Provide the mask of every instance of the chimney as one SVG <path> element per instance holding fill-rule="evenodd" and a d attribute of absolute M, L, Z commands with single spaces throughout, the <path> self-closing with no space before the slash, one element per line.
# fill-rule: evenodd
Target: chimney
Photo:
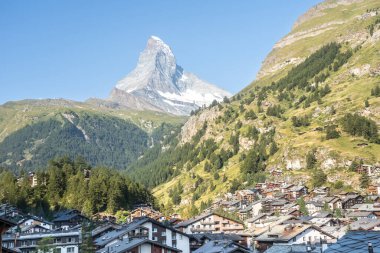
<path fill-rule="evenodd" d="M 373 246 L 372 248 L 372 243 L 370 242 L 368 242 L 368 253 L 374 253 Z"/>

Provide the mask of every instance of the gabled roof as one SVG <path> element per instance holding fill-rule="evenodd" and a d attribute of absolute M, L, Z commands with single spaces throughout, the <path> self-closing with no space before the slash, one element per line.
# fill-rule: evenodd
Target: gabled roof
<path fill-rule="evenodd" d="M 194 217 L 188 220 L 179 223 L 174 227 L 177 228 L 182 227 L 186 227 L 196 222 L 208 217 L 212 215 L 214 215 L 222 217 L 226 219 L 232 220 L 237 223 L 243 224 L 242 222 L 232 219 L 216 213 L 212 212 L 208 212 Z"/>
<path fill-rule="evenodd" d="M 181 252 L 181 250 L 165 245 L 162 244 L 148 239 L 135 239 L 131 240 L 120 240 L 114 244 L 113 244 L 108 247 L 106 247 L 95 252 L 98 253 L 106 253 L 110 252 L 117 253 L 125 253 L 134 248 L 147 243 L 150 244 L 156 245 L 161 247 L 172 251 L 173 252 Z"/>
<path fill-rule="evenodd" d="M 199 234 L 195 234 L 191 235 L 191 237 L 200 242 L 206 239 L 211 240 L 225 240 L 236 241 L 240 241 L 244 240 L 244 238 L 237 234 L 233 234 L 215 233 L 201 233 Z"/>
<path fill-rule="evenodd" d="M 73 218 L 77 216 L 79 216 L 83 218 L 88 219 L 88 218 L 83 215 L 79 213 L 73 212 L 69 212 L 65 213 L 59 216 L 52 221 L 55 222 L 60 222 L 69 221 Z"/>
<path fill-rule="evenodd" d="M 373 215 L 373 212 L 365 211 L 360 211 L 356 212 L 352 212 L 347 214 L 346 217 L 352 218 L 361 217 L 367 217 L 371 215 L 372 213 Z"/>
<path fill-rule="evenodd" d="M 94 241 L 94 244 L 101 247 L 103 246 L 103 247 L 107 244 L 121 237 L 122 237 L 129 232 L 137 228 L 142 226 L 142 224 L 146 222 L 147 219 L 136 219 L 130 223 L 125 225 L 121 228 L 116 230 L 111 231 L 98 238 Z"/>
<path fill-rule="evenodd" d="M 324 253 L 336 253 L 359 252 L 357 253 L 364 252 L 368 252 L 368 242 L 371 242 L 375 252 L 379 252 L 380 246 L 380 231 L 350 231 L 346 234 L 335 243 L 329 246 Z"/>
<path fill-rule="evenodd" d="M 4 217 L 0 217 L 0 224 L 3 224 L 9 227 L 14 227 L 12 226 L 18 225 L 16 223 Z"/>
<path fill-rule="evenodd" d="M 264 253 L 303 253 L 307 252 L 307 245 L 303 244 L 299 245 L 295 244 L 291 245 L 283 244 L 277 244 L 279 245 L 274 245 L 265 251 Z M 313 246 L 309 252 L 312 253 L 321 253 L 320 248 L 316 248 Z"/>
<path fill-rule="evenodd" d="M 357 221 L 353 222 L 350 224 L 351 230 L 370 230 L 374 228 L 375 227 L 379 227 L 380 225 L 380 219 L 362 218 Z"/>
<path fill-rule="evenodd" d="M 293 226 L 289 225 L 278 225 L 271 227 L 270 231 L 268 231 L 263 234 L 259 236 L 255 239 L 256 241 L 273 242 L 283 242 L 285 243 L 289 241 L 298 235 L 302 233 L 308 229 L 314 229 L 325 235 L 329 236 L 331 238 L 335 238 L 334 236 L 324 231 L 318 227 L 313 225 L 307 224 L 302 224 Z"/>
<path fill-rule="evenodd" d="M 195 253 L 228 253 L 241 252 L 248 253 L 252 252 L 247 248 L 243 246 L 228 240 L 213 240 L 215 241 L 210 241 L 198 249 L 192 252 Z"/>

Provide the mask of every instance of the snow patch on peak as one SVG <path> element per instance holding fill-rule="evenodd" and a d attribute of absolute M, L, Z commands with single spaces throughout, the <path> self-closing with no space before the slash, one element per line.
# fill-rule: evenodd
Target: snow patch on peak
<path fill-rule="evenodd" d="M 175 114 L 184 115 L 188 115 L 193 110 L 205 105 L 209 105 L 214 100 L 221 101 L 225 96 L 230 97 L 230 93 L 202 80 L 192 73 L 185 72 L 181 66 L 177 65 L 175 57 L 169 46 L 156 36 L 150 36 L 146 47 L 140 55 L 136 68 L 116 84 L 116 89 L 126 93 L 124 99 L 120 96 L 121 92 L 111 92 L 110 100 L 114 102 L 121 102 L 120 99 L 125 103 L 130 104 L 123 100 L 132 100 L 131 96 L 138 97 L 139 101 L 144 100 L 141 104 L 148 104 L 150 107 L 159 108 L 163 111 Z"/>

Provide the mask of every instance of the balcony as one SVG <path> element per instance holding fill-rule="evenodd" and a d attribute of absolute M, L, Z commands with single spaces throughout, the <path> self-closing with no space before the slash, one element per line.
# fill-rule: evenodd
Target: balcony
<path fill-rule="evenodd" d="M 214 228 L 191 228 L 190 231 L 193 232 L 211 232 L 215 230 Z"/>
<path fill-rule="evenodd" d="M 215 221 L 201 221 L 200 224 L 203 225 L 215 225 Z"/>

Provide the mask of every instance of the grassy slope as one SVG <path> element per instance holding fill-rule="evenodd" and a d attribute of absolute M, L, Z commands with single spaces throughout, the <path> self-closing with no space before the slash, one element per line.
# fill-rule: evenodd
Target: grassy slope
<path fill-rule="evenodd" d="M 380 84 L 380 77 L 365 75 L 361 77 L 351 76 L 348 71 L 355 67 L 360 67 L 364 64 L 369 64 L 373 67 L 380 67 L 380 61 L 379 52 L 380 44 L 378 40 L 377 43 L 366 42 L 342 68 L 324 82 L 330 85 L 332 92 L 323 98 L 321 105 L 314 101 L 309 108 L 289 109 L 284 114 L 288 119 L 295 115 L 313 114 L 318 109 L 323 110 L 333 105 L 338 113 L 332 115 L 323 113 L 313 118 L 310 127 L 294 128 L 289 120 L 285 121 L 271 117 L 261 120 L 264 114 L 258 114 L 259 120 L 246 122 L 242 115 L 238 115 L 243 124 L 243 130 L 250 124 L 259 126 L 265 123 L 275 125 L 277 130 L 276 139 L 280 149 L 269 161 L 268 167 L 275 167 L 284 168 L 287 160 L 300 160 L 304 162 L 305 155 L 313 147 L 317 147 L 319 151 L 317 157 L 320 163 L 327 159 L 335 159 L 336 165 L 332 168 L 324 168 L 331 181 L 341 180 L 355 188 L 358 184 L 358 179 L 356 175 L 338 167 L 344 167 L 344 163 L 359 157 L 370 163 L 380 162 L 380 144 L 369 144 L 364 147 L 358 147 L 357 143 L 368 142 L 361 138 L 349 136 L 343 133 L 340 138 L 326 141 L 321 138 L 326 134 L 313 130 L 319 126 L 323 126 L 330 122 L 334 122 L 347 112 L 361 112 L 364 108 L 364 100 L 370 96 L 370 91 L 376 84 Z M 369 34 L 366 28 L 373 21 L 375 17 L 364 20 L 360 20 L 356 17 L 365 13 L 367 9 L 380 7 L 378 0 L 367 0 L 359 3 L 324 10 L 324 15 L 310 19 L 295 28 L 290 34 L 309 30 L 332 21 L 345 21 L 341 24 L 331 25 L 332 29 L 312 37 L 304 38 L 282 48 L 275 48 L 268 57 L 274 57 L 278 63 L 294 57 L 305 58 L 321 46 L 331 41 L 349 41 L 347 47 L 356 43 L 355 38 L 350 36 L 358 32 Z M 163 204 L 171 206 L 168 191 L 180 180 L 185 190 L 182 196 L 182 205 L 175 207 L 186 215 L 193 191 L 192 186 L 196 180 L 189 177 L 191 172 L 204 178 L 207 183 L 218 185 L 213 192 L 208 191 L 195 203 L 198 207 L 201 201 L 212 199 L 228 190 L 232 180 L 240 177 L 240 166 L 237 155 L 229 160 L 228 165 L 223 168 L 220 174 L 226 173 L 228 180 L 224 183 L 219 180 L 214 180 L 212 174 L 203 172 L 203 162 L 188 172 L 184 172 L 169 182 L 154 189 L 154 194 Z M 227 124 L 208 122 L 209 127 L 208 136 L 216 138 L 223 136 L 220 146 L 227 146 L 226 141 L 233 131 L 235 121 Z M 257 86 L 267 85 L 285 75 L 292 66 L 288 66 L 253 82 L 240 93 L 244 96 Z M 370 117 L 380 124 L 380 98 L 371 97 L 369 100 L 371 113 Z M 307 180 L 310 172 L 303 170 L 294 172 L 286 171 L 284 176 L 290 176 L 294 182 Z M 245 108 L 257 111 L 256 100 Z M 279 103 L 275 97 L 270 95 L 266 100 L 276 104 Z M 238 107 L 240 101 L 236 101 L 231 104 L 234 108 Z M 263 68 L 270 68 L 272 64 L 264 64 Z M 280 103 L 286 109 L 287 103 Z"/>
<path fill-rule="evenodd" d="M 129 120 L 147 132 L 151 132 L 156 127 L 164 122 L 172 124 L 180 124 L 185 121 L 185 117 L 180 117 L 157 112 L 147 111 L 121 110 L 102 108 L 95 108 L 89 104 L 76 102 L 71 102 L 60 100 L 45 102 L 37 100 L 23 100 L 25 101 L 11 102 L 0 106 L 0 141 L 13 132 L 23 127 L 28 124 L 51 117 L 54 117 L 58 114 L 70 110 L 76 112 L 85 112 L 99 115 L 108 116 L 106 115 L 117 117 L 125 120 Z"/>

